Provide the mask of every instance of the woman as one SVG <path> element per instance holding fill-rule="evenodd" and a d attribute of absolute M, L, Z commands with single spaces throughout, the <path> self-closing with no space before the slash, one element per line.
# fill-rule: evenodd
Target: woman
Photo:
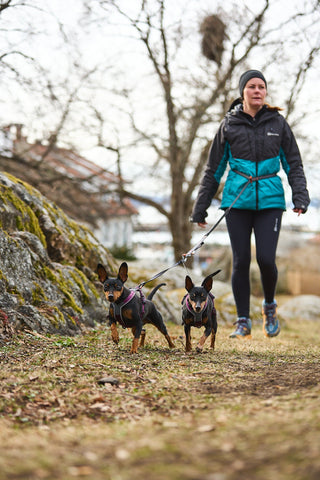
<path fill-rule="evenodd" d="M 250 305 L 250 281 L 249 274 L 251 258 L 251 235 L 253 230 L 255 236 L 256 256 L 260 271 L 264 297 L 262 308 L 264 334 L 268 337 L 279 335 L 280 327 L 276 312 L 277 305 L 274 297 L 277 283 L 276 250 L 281 224 L 282 213 L 286 209 L 284 192 L 281 180 L 278 174 L 281 164 L 286 174 L 292 191 L 293 211 L 299 215 L 306 212 L 310 201 L 303 167 L 298 147 L 291 129 L 277 107 L 272 107 L 265 103 L 267 92 L 267 83 L 263 74 L 256 70 L 249 70 L 242 74 L 239 81 L 240 99 L 234 102 L 221 124 L 212 144 L 206 169 L 200 187 L 191 218 L 193 222 L 197 222 L 199 226 L 205 227 L 206 212 L 216 192 L 227 165 L 230 169 L 224 187 L 221 208 L 226 209 L 232 205 L 226 216 L 226 221 L 232 249 L 233 259 L 232 285 L 237 311 L 236 329 L 229 337 L 234 338 L 249 338 L 251 334 Z M 232 204 L 242 190 L 239 198 Z"/>

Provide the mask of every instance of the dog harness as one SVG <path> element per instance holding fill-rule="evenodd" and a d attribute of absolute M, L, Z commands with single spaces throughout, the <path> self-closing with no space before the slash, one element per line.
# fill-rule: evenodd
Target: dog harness
<path fill-rule="evenodd" d="M 122 327 L 124 329 L 128 328 L 122 314 L 122 310 L 124 306 L 125 306 L 134 298 L 136 291 L 137 290 L 131 290 L 130 294 L 120 303 L 122 304 L 118 304 L 114 302 L 112 304 L 114 312 L 114 317 L 115 319 Z M 141 321 L 144 315 L 146 299 L 141 289 L 138 289 L 139 293 L 140 293 L 141 305 L 141 310 L 140 315 Z"/>
<path fill-rule="evenodd" d="M 189 300 L 189 294 L 186 294 L 181 303 L 185 301 L 187 309 L 193 316 L 194 318 L 194 326 L 199 329 L 202 325 L 202 320 L 203 314 L 206 310 L 208 301 L 206 300 L 205 306 L 204 307 L 201 312 L 195 312 L 192 307 Z M 211 297 L 213 304 L 213 309 L 214 307 L 214 296 L 210 291 L 208 295 Z"/>

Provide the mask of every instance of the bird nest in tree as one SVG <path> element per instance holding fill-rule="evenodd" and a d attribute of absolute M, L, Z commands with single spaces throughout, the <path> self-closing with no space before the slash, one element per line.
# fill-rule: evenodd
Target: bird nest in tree
<path fill-rule="evenodd" d="M 223 52 L 224 50 L 224 41 L 226 37 L 226 27 L 225 25 L 218 15 L 210 15 L 205 17 L 200 26 L 200 32 L 202 35 L 202 42 L 201 46 L 203 55 L 210 60 L 216 62 L 218 66 L 220 66 Z"/>

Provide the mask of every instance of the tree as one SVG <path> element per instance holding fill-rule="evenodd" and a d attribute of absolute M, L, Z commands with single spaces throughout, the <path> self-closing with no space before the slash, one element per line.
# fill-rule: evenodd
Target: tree
<path fill-rule="evenodd" d="M 110 19 L 115 12 L 120 17 L 118 34 L 125 33 L 124 51 L 146 56 L 152 69 L 142 72 L 146 80 L 130 89 L 122 85 L 118 93 L 122 100 L 121 104 L 130 119 L 130 127 L 134 135 L 135 148 L 141 141 L 154 160 L 152 167 L 158 174 L 160 165 L 166 169 L 169 184 L 170 206 L 166 208 L 163 203 L 120 185 L 121 194 L 151 205 L 167 218 L 172 235 L 174 252 L 177 261 L 190 247 L 192 228 L 189 217 L 192 207 L 194 193 L 199 183 L 208 154 L 214 129 L 221 120 L 232 100 L 238 96 L 235 89 L 240 73 L 250 67 L 252 60 L 264 71 L 276 72 L 279 79 L 279 65 L 285 66 L 287 70 L 282 70 L 282 78 L 287 77 L 285 88 L 279 88 L 277 93 L 285 96 L 287 115 L 293 123 L 298 122 L 305 111 L 293 118 L 307 77 L 316 60 L 320 45 L 319 36 L 312 37 L 315 27 L 319 28 L 319 6 L 316 2 L 307 9 L 297 12 L 276 24 L 269 21 L 276 3 L 264 0 L 257 13 L 235 4 L 228 14 L 220 8 L 212 14 L 200 12 L 191 26 L 182 21 L 189 16 L 185 5 L 184 15 L 179 18 L 166 0 L 143 0 L 136 9 L 127 2 L 111 0 L 92 0 L 86 3 L 88 11 L 98 27 L 110 28 Z M 163 116 L 163 123 L 151 119 L 149 110 L 144 123 L 141 119 L 141 107 L 134 100 L 138 87 L 144 88 L 152 73 L 154 80 L 153 85 L 154 97 L 161 92 L 156 116 Z M 128 150 L 128 145 L 112 145 L 117 152 L 119 169 L 124 164 L 121 150 Z M 193 51 L 186 50 L 195 37 L 198 46 L 198 57 L 192 58 Z M 295 47 L 296 60 L 286 58 L 286 53 Z M 111 144 L 100 134 L 99 143 L 109 148 Z M 106 117 L 99 111 L 99 117 L 102 127 Z"/>
<path fill-rule="evenodd" d="M 76 150 L 71 138 L 74 127 L 85 110 L 85 99 L 94 75 L 97 75 L 98 69 L 95 65 L 88 69 L 86 64 L 81 62 L 81 54 L 77 47 L 79 36 L 58 19 L 42 1 L 9 0 L 0 4 L 0 36 L 1 40 L 0 57 L 0 77 L 4 87 L 0 95 L 0 101 L 8 105 L 4 112 L 0 133 L 3 141 L 0 147 L 0 168 L 17 176 L 31 184 L 57 203 L 75 218 L 95 225 L 97 217 L 106 216 L 103 202 L 97 186 L 88 190 L 85 185 L 92 180 L 91 176 L 72 178 L 66 173 L 53 168 L 47 160 L 49 155 L 56 147 L 58 142 Z M 34 135 L 30 145 L 22 134 L 23 130 Z M 26 128 L 17 120 L 16 115 L 20 118 L 22 110 L 25 114 Z M 52 65 L 48 61 L 49 54 L 60 59 Z M 18 106 L 21 108 L 10 108 L 8 100 L 12 95 L 14 107 Z M 34 143 L 40 144 L 36 155 L 34 151 Z M 115 191 L 110 181 L 108 186 L 109 192 Z M 19 148 L 13 143 L 19 135 Z M 73 214 L 78 208 L 78 215 Z M 101 167 L 100 174 L 105 171 Z M 86 201 L 87 207 L 82 208 Z"/>

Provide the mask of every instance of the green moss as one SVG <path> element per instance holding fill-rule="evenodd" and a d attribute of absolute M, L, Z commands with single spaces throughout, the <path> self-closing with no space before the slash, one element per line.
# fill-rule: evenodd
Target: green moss
<path fill-rule="evenodd" d="M 46 242 L 45 237 L 39 225 L 38 219 L 32 209 L 27 205 L 16 195 L 14 193 L 11 188 L 4 185 L 0 185 L 0 198 L 5 205 L 11 204 L 22 215 L 17 215 L 16 219 L 16 223 L 18 230 L 24 231 L 28 231 L 33 234 L 37 236 L 46 248 Z"/>
<path fill-rule="evenodd" d="M 17 288 L 16 286 L 12 287 L 9 286 L 9 283 L 7 278 L 3 272 L 4 271 L 0 270 L 0 280 L 3 280 L 5 283 L 5 290 L 9 293 L 15 295 L 18 299 L 21 305 L 22 305 L 26 302 L 25 301 L 20 292 Z"/>
<path fill-rule="evenodd" d="M 44 275 L 43 276 L 43 277 L 48 279 L 51 282 L 56 282 L 57 280 L 57 278 L 53 271 L 51 269 L 44 265 L 42 265 L 42 271 Z"/>
<path fill-rule="evenodd" d="M 40 285 L 35 282 L 33 282 L 35 287 L 33 291 L 32 292 L 32 302 L 34 306 L 37 306 L 42 304 L 43 302 L 48 300 L 47 296 L 46 296 L 44 291 Z"/>
<path fill-rule="evenodd" d="M 74 281 L 78 286 L 81 291 L 82 295 L 82 301 L 84 304 L 88 304 L 90 300 L 89 296 L 85 288 L 84 283 L 86 282 L 86 278 L 84 274 L 81 272 L 71 272 L 71 277 L 72 277 Z"/>
<path fill-rule="evenodd" d="M 42 314 L 50 320 L 51 324 L 57 328 L 59 328 L 60 323 L 61 324 L 66 324 L 65 319 L 62 313 L 58 308 L 57 306 L 50 305 L 46 305 L 42 304 L 38 310 Z"/>
<path fill-rule="evenodd" d="M 56 325 L 58 328 L 58 323 L 60 323 L 65 324 L 65 320 L 63 315 L 61 311 L 57 308 L 59 307 L 54 306 L 53 308 L 55 312 L 55 313 L 58 318 L 60 322 L 57 322 Z"/>
<path fill-rule="evenodd" d="M 77 305 L 75 300 L 70 292 L 72 290 L 73 286 L 71 281 L 65 278 L 65 276 L 62 271 L 58 270 L 58 274 L 54 273 L 51 269 L 43 265 L 42 268 L 42 276 L 54 284 L 57 285 L 60 290 L 63 294 L 65 298 L 64 299 L 64 304 L 70 307 L 79 313 L 83 315 L 83 310 Z M 77 283 L 80 287 L 80 282 L 78 278 Z M 83 284 L 81 290 L 82 292 L 84 289 Z M 88 297 L 87 293 L 85 292 L 86 296 Z M 79 274 L 80 276 L 80 271 Z"/>
<path fill-rule="evenodd" d="M 20 216 L 17 216 L 16 219 L 16 224 L 17 228 L 19 231 L 23 231 L 24 227 L 22 219 Z"/>
<path fill-rule="evenodd" d="M 83 310 L 76 304 L 75 300 L 70 292 L 71 291 L 73 286 L 71 281 L 65 278 L 62 271 L 59 270 L 59 277 L 56 276 L 56 282 L 58 285 L 60 290 L 61 290 L 65 297 L 65 299 L 64 303 L 71 308 L 79 313 L 83 314 Z"/>

